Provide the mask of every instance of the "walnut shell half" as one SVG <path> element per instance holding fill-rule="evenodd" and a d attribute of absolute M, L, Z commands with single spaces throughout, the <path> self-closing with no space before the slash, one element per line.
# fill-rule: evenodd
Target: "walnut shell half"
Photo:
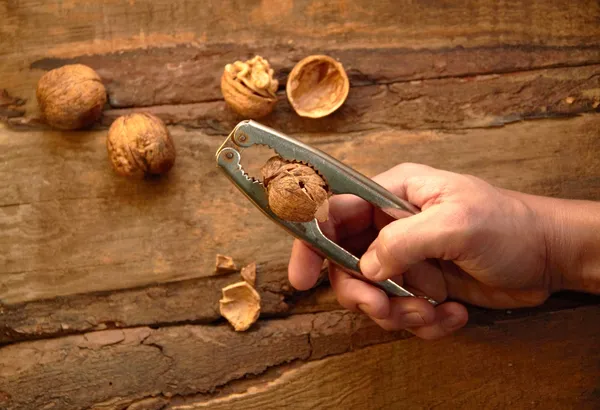
<path fill-rule="evenodd" d="M 116 172 L 121 175 L 132 177 L 142 177 L 148 175 L 160 175 L 168 172 L 174 164 L 176 155 L 174 143 L 167 128 L 159 118 L 151 114 L 145 113 L 134 113 L 117 118 L 110 127 L 107 139 L 107 147 L 109 158 Z"/>
<path fill-rule="evenodd" d="M 277 101 L 276 94 L 278 86 L 278 81 L 274 77 L 274 71 L 270 66 L 267 60 L 259 56 L 257 56 L 245 62 L 237 61 L 232 64 L 227 64 L 223 73 L 221 80 L 221 90 L 227 104 L 235 111 L 239 114 L 247 118 L 254 119 L 263 117 L 271 113 Z"/>
<path fill-rule="evenodd" d="M 287 96 L 290 103 L 299 116 L 313 118 L 318 118 L 326 116 L 337 110 L 345 101 L 348 95 L 350 86 L 348 77 L 341 63 L 328 56 L 322 55 L 314 55 L 301 60 L 293 69 L 289 75 L 286 87 Z"/>
<path fill-rule="evenodd" d="M 79 64 L 73 64 L 54 69 L 44 74 L 40 79 L 37 86 L 36 96 L 42 115 L 51 127 L 66 130 L 72 130 L 87 127 L 96 121 L 101 117 L 103 108 L 107 100 L 106 90 L 97 73 L 90 67 Z"/>

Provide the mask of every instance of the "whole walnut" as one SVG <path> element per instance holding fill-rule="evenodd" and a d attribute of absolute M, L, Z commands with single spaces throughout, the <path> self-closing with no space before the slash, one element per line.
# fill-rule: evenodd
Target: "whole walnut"
<path fill-rule="evenodd" d="M 263 117 L 271 113 L 277 101 L 276 94 L 278 86 L 278 81 L 274 77 L 274 71 L 267 60 L 259 56 L 257 56 L 245 62 L 237 61 L 232 64 L 227 64 L 223 73 L 221 80 L 221 90 L 227 104 L 235 111 L 239 114 L 247 118 L 254 119 Z"/>
<path fill-rule="evenodd" d="M 158 175 L 167 173 L 174 166 L 176 152 L 173 140 L 165 124 L 156 116 L 146 113 L 134 113 L 117 118 L 110 127 L 107 139 L 107 147 L 109 158 L 116 172 L 121 175 L 132 177 L 142 177 L 150 175 Z"/>
<path fill-rule="evenodd" d="M 79 64 L 73 64 L 54 69 L 44 74 L 38 82 L 36 93 L 37 100 L 42 114 L 48 124 L 56 129 L 71 130 L 87 127 L 96 121 L 101 117 L 103 108 L 107 100 L 106 90 L 97 73 L 90 67 Z"/>
<path fill-rule="evenodd" d="M 281 157 L 275 156 L 268 160 L 262 169 L 263 183 L 267 190 L 269 206 L 273 212 L 282 219 L 292 222 L 309 222 L 316 218 L 320 223 L 328 220 L 328 199 L 329 195 L 326 182 L 309 166 L 285 161 Z"/>

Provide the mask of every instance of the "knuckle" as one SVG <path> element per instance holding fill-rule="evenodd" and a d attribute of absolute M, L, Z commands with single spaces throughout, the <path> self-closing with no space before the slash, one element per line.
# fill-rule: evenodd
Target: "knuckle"
<path fill-rule="evenodd" d="M 393 167 L 393 171 L 402 174 L 413 174 L 414 172 L 427 170 L 432 168 L 425 165 L 411 162 L 404 162 Z"/>
<path fill-rule="evenodd" d="M 446 236 L 450 239 L 450 243 L 453 243 L 458 246 L 461 245 L 467 245 L 477 239 L 477 235 L 479 228 L 479 212 L 476 207 L 465 205 L 467 206 L 456 207 L 447 215 L 447 229 L 444 230 Z"/>

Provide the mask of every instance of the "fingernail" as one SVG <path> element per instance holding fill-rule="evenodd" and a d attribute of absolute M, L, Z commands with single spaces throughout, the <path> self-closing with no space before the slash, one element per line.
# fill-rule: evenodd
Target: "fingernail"
<path fill-rule="evenodd" d="M 409 326 L 414 326 L 425 325 L 425 322 L 422 315 L 420 313 L 416 312 L 412 312 L 402 315 L 401 318 L 402 322 Z"/>
<path fill-rule="evenodd" d="M 359 263 L 359 267 L 362 273 L 368 278 L 374 280 L 376 279 L 381 270 L 381 265 L 375 250 L 371 250 L 364 254 Z"/>
<path fill-rule="evenodd" d="M 442 322 L 443 327 L 448 328 L 454 328 L 458 326 L 462 322 L 461 318 L 455 315 L 451 315 L 443 319 Z"/>

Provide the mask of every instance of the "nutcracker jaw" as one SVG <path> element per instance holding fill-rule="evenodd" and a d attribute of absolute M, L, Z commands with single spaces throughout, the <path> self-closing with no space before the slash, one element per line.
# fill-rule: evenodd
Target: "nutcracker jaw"
<path fill-rule="evenodd" d="M 309 165 L 324 179 L 331 193 L 336 194 L 351 194 L 360 197 L 396 219 L 409 216 L 419 212 L 413 205 L 397 197 L 375 182 L 324 153 L 290 137 L 251 120 L 245 120 L 237 125 L 217 151 L 216 156 L 217 165 L 242 193 L 259 209 L 268 217 L 296 238 L 302 240 L 326 258 L 340 266 L 350 274 L 383 290 L 390 296 L 411 297 L 423 297 L 434 305 L 438 303 L 429 297 L 417 296 L 391 280 L 375 282 L 368 279 L 360 273 L 359 259 L 332 241 L 323 234 L 316 219 L 309 222 L 300 223 L 283 220 L 273 213 L 269 206 L 266 190 L 263 184 L 245 173 L 241 165 L 241 151 L 255 145 L 265 145 L 272 149 L 284 160 Z"/>

